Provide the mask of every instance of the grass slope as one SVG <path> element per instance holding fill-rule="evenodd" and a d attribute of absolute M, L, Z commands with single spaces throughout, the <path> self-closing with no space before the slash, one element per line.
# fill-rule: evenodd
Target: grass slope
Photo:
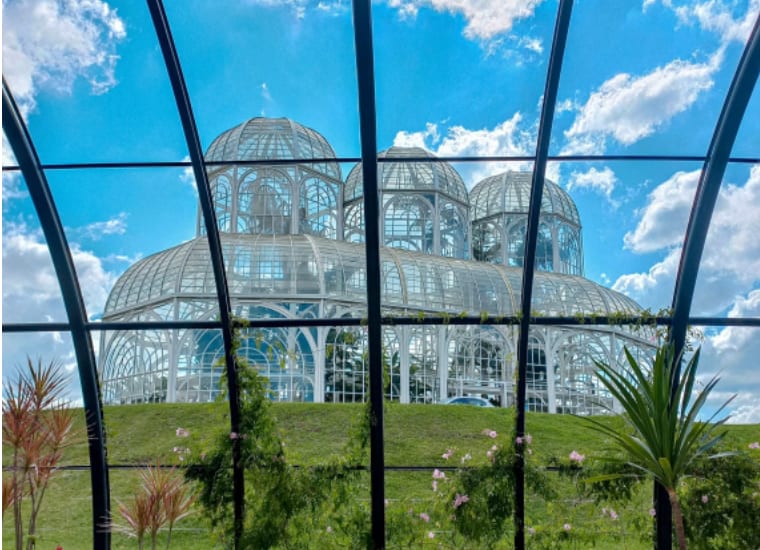
<path fill-rule="evenodd" d="M 506 444 L 513 427 L 513 411 L 508 409 L 484 409 L 462 406 L 388 404 L 385 414 L 385 466 L 418 466 L 429 468 L 458 464 L 457 458 L 470 452 L 473 464 L 485 463 L 487 449 L 495 442 L 483 434 L 483 430 L 495 430 L 499 435 L 496 442 Z M 148 404 L 106 408 L 104 413 L 108 435 L 109 465 L 132 465 L 159 461 L 170 464 L 181 464 L 173 447 L 188 447 L 199 453 L 215 434 L 230 431 L 226 403 L 206 404 Z M 340 453 L 362 415 L 362 404 L 300 404 L 272 404 L 272 409 L 285 444 L 288 462 L 305 466 L 319 463 L 332 454 Z M 89 471 L 62 471 L 48 491 L 40 521 L 40 548 L 54 548 L 59 544 L 66 550 L 92 548 Z M 585 429 L 582 419 L 561 415 L 527 414 L 527 431 L 532 434 L 535 458 L 543 463 L 552 456 L 565 457 L 573 450 L 588 455 L 601 452 L 606 445 L 595 432 Z M 424 498 L 430 491 L 430 469 L 417 472 L 388 472 L 386 479 L 386 496 L 393 500 Z M 212 549 L 213 544 L 199 514 L 181 523 L 173 536 L 173 549 Z M 111 469 L 112 509 L 116 509 L 116 500 L 127 500 L 136 483 L 135 470 Z M 80 439 L 65 452 L 63 463 L 67 465 L 88 465 L 84 415 L 78 414 L 75 429 Z M 727 444 L 732 448 L 743 449 L 760 437 L 760 426 L 728 426 Z M 3 522 L 3 545 L 12 546 L 13 535 L 12 518 L 9 513 Z M 134 548 L 137 544 L 121 535 L 114 535 L 114 548 Z M 454 464 L 447 463 L 441 456 L 448 448 L 455 451 Z M 180 438 L 174 433 L 179 426 L 190 431 L 190 438 Z M 552 514 L 551 510 L 534 507 L 533 514 Z M 605 422 L 620 423 L 620 419 L 606 417 Z M 370 498 L 368 492 L 357 498 Z M 9 458 L 5 449 L 4 462 Z"/>

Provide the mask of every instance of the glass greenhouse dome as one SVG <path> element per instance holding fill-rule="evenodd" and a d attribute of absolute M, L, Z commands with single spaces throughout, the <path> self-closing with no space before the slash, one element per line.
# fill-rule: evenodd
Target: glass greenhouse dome
<path fill-rule="evenodd" d="M 137 467 L 133 450 L 119 441 L 116 410 L 211 410 L 214 405 L 181 405 L 223 399 L 224 413 L 207 420 L 223 436 L 242 433 L 237 353 L 267 377 L 273 402 L 272 408 L 335 412 L 337 403 L 369 403 L 369 491 L 357 496 L 370 515 L 372 547 L 386 547 L 386 500 L 402 502 L 402 483 L 384 483 L 395 467 L 417 472 L 419 464 L 386 464 L 384 402 L 398 402 L 397 410 L 447 413 L 444 400 L 469 395 L 513 410 L 477 410 L 510 419 L 496 427 L 501 437 L 526 437 L 542 412 L 590 415 L 621 410 L 599 383 L 596 360 L 626 372 L 625 349 L 646 364 L 656 348 L 667 343 L 679 354 L 701 347 L 701 373 L 722 372 L 716 394 L 733 395 L 731 422 L 760 424 L 760 379 L 754 366 L 760 351 L 760 97 L 760 5 L 757 0 L 586 2 L 567 0 L 455 2 L 298 1 L 199 2 L 100 0 L 5 0 L 3 18 L 3 376 L 10 380 L 24 370 L 28 358 L 56 359 L 71 378 L 65 397 L 82 411 L 89 462 L 71 466 L 70 476 L 89 475 L 72 501 L 92 503 L 92 548 L 110 549 L 111 533 L 102 526 L 124 497 L 120 466 Z M 532 487 L 525 483 L 526 452 L 514 452 L 513 547 L 525 549 Z M 231 438 L 232 520 L 242 526 L 247 493 L 240 438 Z M 661 491 L 654 506 L 658 548 L 671 542 L 670 507 Z M 67 526 L 83 523 L 66 509 Z M 547 526 L 565 522 L 547 511 Z M 568 541 L 584 528 L 573 524 Z"/>
<path fill-rule="evenodd" d="M 284 169 L 263 163 L 250 167 L 216 165 L 209 172 L 233 312 L 241 319 L 366 318 L 366 259 L 361 237 L 361 164 L 352 169 L 342 190 L 346 205 L 341 209 L 339 170 L 333 163 L 297 164 Z M 379 185 L 385 246 L 380 249 L 383 315 L 425 317 L 477 316 L 512 317 L 519 312 L 522 271 L 519 267 L 527 222 L 530 174 L 510 172 L 489 178 L 474 186 L 470 199 L 463 180 L 451 165 L 418 148 L 393 148 L 377 156 L 392 161 L 380 165 Z M 391 367 L 386 396 L 404 403 L 437 403 L 458 395 L 484 396 L 504 406 L 514 405 L 517 341 L 515 327 L 384 327 L 383 353 Z M 219 332 L 186 330 L 117 331 L 102 340 L 102 385 L 105 403 L 194 402 L 213 400 L 220 391 L 218 362 L 225 354 Z M 249 333 L 241 350 L 271 383 L 273 399 L 287 401 L 362 401 L 368 398 L 367 332 L 353 328 L 323 326 L 315 328 L 281 328 Z M 594 361 L 622 362 L 624 346 L 643 355 L 652 349 L 652 329 L 547 327 L 531 336 L 528 375 L 529 410 L 599 415 L 615 406 L 596 378 Z M 109 296 L 103 318 L 104 322 L 159 321 L 212 321 L 217 315 L 216 288 L 206 240 L 201 234 L 193 240 L 139 261 L 119 278 Z M 580 220 L 572 198 L 549 180 L 540 216 L 533 309 L 540 316 L 571 317 L 591 312 L 604 317 L 636 317 L 642 310 L 631 298 L 569 273 L 581 271 Z M 332 148 L 318 132 L 286 119 L 255 118 L 219 136 L 206 153 L 207 163 L 233 158 L 245 161 L 266 161 L 282 157 L 311 158 L 316 142 L 320 157 L 333 158 Z M 489 261 L 467 260 L 466 244 L 474 226 L 476 234 L 492 227 L 489 253 L 481 247 L 475 255 Z M 471 224 L 468 209 L 471 200 L 479 218 Z M 508 260 L 495 257 L 494 249 L 510 250 Z M 336 228 L 346 225 L 347 240 L 337 239 Z M 450 256 L 453 246 L 440 246 L 447 239 L 461 248 Z M 407 165 L 394 159 L 415 158 Z"/>

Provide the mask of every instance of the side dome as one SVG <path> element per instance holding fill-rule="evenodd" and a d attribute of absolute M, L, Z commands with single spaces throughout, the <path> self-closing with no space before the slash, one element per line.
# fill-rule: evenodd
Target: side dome
<path fill-rule="evenodd" d="M 470 192 L 470 198 L 474 221 L 490 216 L 500 214 L 527 214 L 529 207 L 532 173 L 526 172 L 509 171 L 504 173 L 488 177 L 476 184 Z M 542 199 L 541 214 L 548 214 L 560 216 L 571 223 L 580 226 L 581 224 L 577 208 L 573 200 L 565 190 L 551 180 L 545 179 Z"/>
<path fill-rule="evenodd" d="M 378 165 L 378 184 L 380 191 L 438 191 L 464 203 L 468 202 L 468 195 L 466 187 L 460 175 L 449 163 L 437 161 L 385 162 L 380 161 Z M 378 159 L 394 159 L 425 158 L 436 159 L 435 155 L 430 152 L 418 147 L 392 147 L 378 154 Z M 362 167 L 359 162 L 350 172 L 344 188 L 344 197 L 346 202 L 359 198 L 363 195 L 363 176 Z"/>
<path fill-rule="evenodd" d="M 221 232 L 257 234 L 309 234 L 335 239 L 342 237 L 342 176 L 339 164 L 329 160 L 336 158 L 334 150 L 321 134 L 287 118 L 268 118 L 258 117 L 249 120 L 223 133 L 212 142 L 205 155 L 206 163 L 229 163 L 209 166 L 209 180 L 215 205 L 218 227 Z M 233 164 L 240 161 L 291 160 L 295 162 L 287 163 L 244 165 Z M 204 233 L 199 212 L 197 228 L 198 236 Z"/>
<path fill-rule="evenodd" d="M 482 180 L 470 192 L 473 215 L 473 256 L 479 260 L 516 267 L 522 267 L 530 197 L 532 173 L 509 171 Z M 573 275 L 583 275 L 583 258 L 580 217 L 576 206 L 569 194 L 553 182 L 547 179 L 544 185 L 536 250 L 536 270 Z"/>
<path fill-rule="evenodd" d="M 378 154 L 378 184 L 382 211 L 380 219 L 382 239 L 385 246 L 452 258 L 469 259 L 471 251 L 470 207 L 468 194 L 464 182 L 456 170 L 447 162 L 438 161 L 432 153 L 416 147 L 393 147 Z M 353 242 L 364 242 L 363 182 L 363 171 L 360 163 L 351 170 L 344 187 L 344 239 Z"/>

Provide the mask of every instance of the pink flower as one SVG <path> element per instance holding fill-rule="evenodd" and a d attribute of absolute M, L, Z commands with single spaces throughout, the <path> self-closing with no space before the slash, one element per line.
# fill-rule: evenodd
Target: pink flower
<path fill-rule="evenodd" d="M 435 538 L 435 536 L 434 532 L 430 531 L 429 533 L 428 531 L 427 537 L 431 539 Z"/>
<path fill-rule="evenodd" d="M 519 437 L 518 435 L 515 440 L 516 445 L 520 446 L 521 445 L 523 444 L 523 437 Z"/>
<path fill-rule="evenodd" d="M 239 438 L 239 434 L 236 432 L 231 432 L 229 436 L 230 440 L 235 440 Z"/>
<path fill-rule="evenodd" d="M 524 436 L 525 441 L 528 445 L 532 444 L 532 436 L 529 434 L 525 434 L 525 438 Z"/>
<path fill-rule="evenodd" d="M 570 453 L 569 457 L 570 461 L 575 462 L 579 465 L 582 463 L 585 458 L 585 455 L 582 455 L 574 450 Z"/>
<path fill-rule="evenodd" d="M 610 510 L 610 518 L 614 521 L 618 519 L 618 515 L 614 510 Z"/>
<path fill-rule="evenodd" d="M 440 471 L 439 469 L 435 469 L 432 475 L 434 479 L 438 480 L 443 479 L 445 479 L 446 476 L 444 472 Z"/>
<path fill-rule="evenodd" d="M 655 508 L 650 508 L 648 512 L 651 517 L 656 517 L 656 512 Z"/>
<path fill-rule="evenodd" d="M 570 524 L 569 523 L 565 523 L 563 526 L 563 529 L 567 532 L 569 532 L 571 529 L 572 528 Z"/>
<path fill-rule="evenodd" d="M 430 517 L 427 513 L 423 512 L 419 514 L 420 520 L 421 518 L 424 522 L 428 522 L 430 521 Z"/>
<path fill-rule="evenodd" d="M 461 462 L 463 465 L 466 461 L 471 460 L 472 456 L 468 453 L 461 458 Z"/>
<path fill-rule="evenodd" d="M 756 441 L 757 442 L 750 443 L 748 447 L 751 449 L 760 449 L 760 442 Z"/>
<path fill-rule="evenodd" d="M 708 503 L 709 499 L 708 495 L 702 495 L 701 499 L 702 503 Z"/>
<path fill-rule="evenodd" d="M 454 453 L 455 452 L 451 449 L 448 449 L 442 456 L 443 459 L 448 460 Z"/>
<path fill-rule="evenodd" d="M 180 437 L 184 438 L 189 437 L 190 434 L 188 430 L 184 429 L 185 428 L 178 427 L 176 430 L 176 437 Z"/>
<path fill-rule="evenodd" d="M 535 528 L 531 527 L 528 528 L 528 532 L 530 535 L 534 535 L 536 531 Z"/>
<path fill-rule="evenodd" d="M 460 507 L 463 504 L 469 501 L 469 497 L 466 495 L 461 495 L 457 493 L 454 500 L 453 507 L 456 509 Z"/>
<path fill-rule="evenodd" d="M 437 480 L 434 480 L 432 483 L 432 487 L 433 491 L 437 491 L 438 487 L 438 483 Z"/>
<path fill-rule="evenodd" d="M 492 430 L 487 433 L 488 437 L 495 439 L 497 436 L 498 435 L 496 431 L 495 431 Z"/>

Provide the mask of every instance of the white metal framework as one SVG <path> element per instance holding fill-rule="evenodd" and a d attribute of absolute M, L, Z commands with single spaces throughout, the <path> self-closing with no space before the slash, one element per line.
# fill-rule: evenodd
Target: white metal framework
<path fill-rule="evenodd" d="M 220 135 L 207 151 L 207 161 L 306 159 L 290 165 L 219 165 L 209 170 L 233 312 L 244 319 L 296 319 L 366 317 L 366 284 L 361 207 L 361 166 L 352 169 L 342 189 L 338 163 L 312 163 L 307 160 L 335 158 L 329 144 L 315 131 L 288 120 L 255 118 Z M 485 179 L 469 193 L 455 169 L 420 148 L 392 148 L 379 156 L 400 160 L 380 163 L 381 232 L 382 300 L 384 315 L 427 317 L 474 315 L 514 316 L 519 313 L 522 270 L 513 260 L 522 256 L 515 233 L 524 236 L 529 175 L 511 172 Z M 439 402 L 452 395 L 481 395 L 503 405 L 514 404 L 517 328 L 508 326 L 442 325 L 385 326 L 383 340 L 386 397 L 404 402 Z M 220 330 L 153 330 L 108 332 L 101 344 L 101 374 L 105 401 L 115 403 L 154 401 L 207 401 L 216 397 L 221 370 L 214 365 L 224 355 Z M 269 378 L 273 399 L 291 401 L 362 401 L 368 396 L 367 337 L 365 327 L 321 326 L 247 329 L 240 351 Z M 624 345 L 645 354 L 652 346 L 649 329 L 581 326 L 543 326 L 532 330 L 528 363 L 528 409 L 551 412 L 596 413 L 613 403 L 596 382 L 593 359 L 619 363 Z M 212 267 L 205 235 L 201 229 L 193 240 L 138 261 L 117 280 L 106 305 L 105 321 L 213 321 L 219 313 Z M 582 278 L 582 251 L 578 211 L 567 193 L 549 181 L 540 220 L 547 229 L 544 260 L 538 259 L 532 303 L 537 314 L 551 316 L 640 314 L 639 305 L 623 295 Z M 479 239 L 490 226 L 490 249 Z M 471 260 L 470 235 L 475 234 L 475 259 Z"/>

